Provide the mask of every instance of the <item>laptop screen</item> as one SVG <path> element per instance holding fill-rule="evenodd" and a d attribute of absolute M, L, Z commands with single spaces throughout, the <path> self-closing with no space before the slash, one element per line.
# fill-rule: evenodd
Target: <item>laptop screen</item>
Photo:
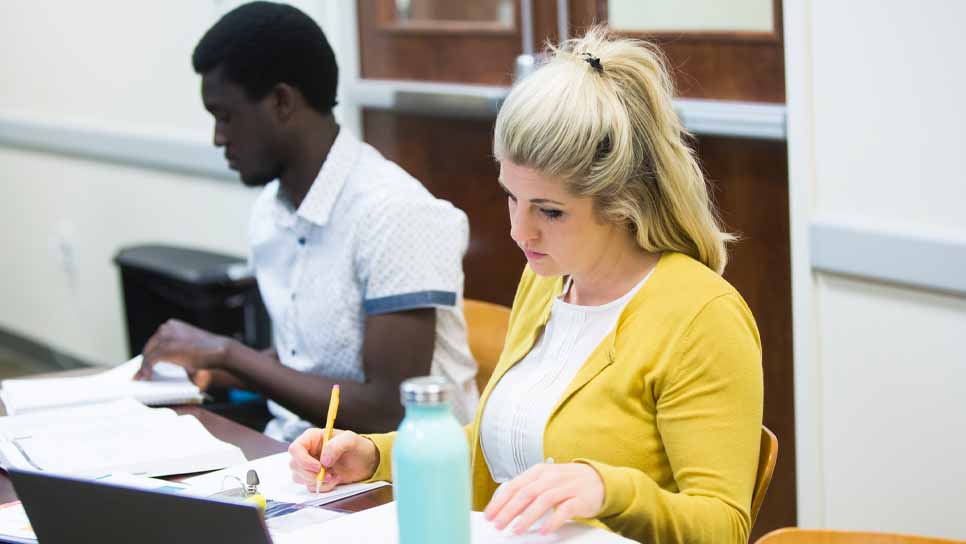
<path fill-rule="evenodd" d="M 262 517 L 255 506 L 225 501 L 187 496 L 161 491 L 139 489 L 46 473 L 10 469 L 9 475 L 40 543 L 53 544 L 86 542 L 155 544 L 229 542 L 233 544 L 272 544 Z"/>

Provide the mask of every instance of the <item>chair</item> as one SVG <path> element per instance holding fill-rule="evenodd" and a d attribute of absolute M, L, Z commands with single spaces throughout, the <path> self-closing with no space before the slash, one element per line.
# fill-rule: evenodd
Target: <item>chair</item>
<path fill-rule="evenodd" d="M 755 544 L 953 544 L 960 541 L 929 537 L 870 532 L 786 528 L 782 528 L 771 532 L 758 539 Z"/>
<path fill-rule="evenodd" d="M 464 299 L 464 316 L 467 326 L 468 342 L 470 350 L 478 365 L 476 380 L 479 391 L 482 393 L 498 361 L 502 351 L 509 321 L 510 309 L 504 306 L 482 301 L 470 299 Z"/>
<path fill-rule="evenodd" d="M 751 507 L 751 526 L 753 527 L 764 500 L 768 488 L 770 484 L 777 459 L 778 449 L 778 444 L 777 437 L 767 428 L 763 424 L 760 441 L 760 451 L 755 486 L 753 491 Z"/>

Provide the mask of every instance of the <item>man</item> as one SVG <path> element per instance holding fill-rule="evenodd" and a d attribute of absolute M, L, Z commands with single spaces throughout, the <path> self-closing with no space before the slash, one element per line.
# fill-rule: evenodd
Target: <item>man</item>
<path fill-rule="evenodd" d="M 361 431 L 384 431 L 396 428 L 402 416 L 398 385 L 406 378 L 433 373 L 448 377 L 457 387 L 453 410 L 464 423 L 471 418 L 478 397 L 474 381 L 476 368 L 468 350 L 461 308 L 463 278 L 461 260 L 469 239 L 466 215 L 448 203 L 433 197 L 417 180 L 338 126 L 331 112 L 336 102 L 337 67 L 334 55 L 319 25 L 295 7 L 267 2 L 253 2 L 231 11 L 208 30 L 195 49 L 192 60 L 195 71 L 201 75 L 203 105 L 215 118 L 214 145 L 225 148 L 225 157 L 247 186 L 265 186 L 254 205 L 249 228 L 250 256 L 260 290 L 273 323 L 274 352 L 257 352 L 230 338 L 216 336 L 174 319 L 161 326 L 146 344 L 139 378 L 148 378 L 155 363 L 162 360 L 181 365 L 203 386 L 251 388 L 267 396 L 273 418 L 264 432 L 279 440 L 290 440 L 323 417 L 333 383 L 341 384 L 340 427 Z"/>

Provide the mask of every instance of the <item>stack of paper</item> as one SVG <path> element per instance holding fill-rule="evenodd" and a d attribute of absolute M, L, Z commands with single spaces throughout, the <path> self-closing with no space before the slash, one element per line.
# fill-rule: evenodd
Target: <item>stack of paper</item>
<path fill-rule="evenodd" d="M 112 472 L 125 472 L 150 476 L 160 476 L 213 470 L 247 462 L 240 448 L 214 438 L 194 416 L 180 416 L 168 409 L 150 409 L 131 398 L 116 401 L 0 418 L 0 466 L 92 477 Z"/>
<path fill-rule="evenodd" d="M 167 363 L 160 363 L 156 366 L 153 378 L 149 381 L 133 381 L 133 377 L 141 365 L 141 355 L 110 370 L 89 376 L 61 378 L 3 380 L 0 384 L 0 398 L 3 402 L 9 415 L 17 415 L 42 410 L 102 402 L 130 397 L 148 405 L 200 403 L 204 395 L 189 379 L 183 368 Z"/>

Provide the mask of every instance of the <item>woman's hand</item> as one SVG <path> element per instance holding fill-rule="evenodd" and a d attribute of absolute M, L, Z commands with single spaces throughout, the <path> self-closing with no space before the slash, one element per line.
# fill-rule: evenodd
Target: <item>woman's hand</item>
<path fill-rule="evenodd" d="M 581 463 L 563 464 L 538 464 L 504 485 L 492 499 L 484 511 L 486 519 L 494 523 L 497 529 L 504 530 L 515 517 L 520 516 L 512 531 L 517 534 L 524 533 L 547 512 L 553 509 L 553 514 L 541 525 L 539 533 L 546 534 L 555 531 L 571 518 L 594 518 L 602 507 L 604 498 L 604 485 L 599 475 L 591 466 Z"/>
<path fill-rule="evenodd" d="M 371 477 L 376 471 L 379 461 L 379 453 L 372 441 L 351 431 L 333 430 L 333 435 L 326 446 L 322 456 L 322 462 L 327 468 L 321 491 L 329 491 L 337 485 L 365 480 Z M 313 428 L 306 431 L 290 445 L 289 452 L 291 456 L 290 465 L 293 481 L 303 484 L 311 491 L 316 490 L 316 476 L 321 469 L 319 454 L 322 447 L 323 429 Z"/>

